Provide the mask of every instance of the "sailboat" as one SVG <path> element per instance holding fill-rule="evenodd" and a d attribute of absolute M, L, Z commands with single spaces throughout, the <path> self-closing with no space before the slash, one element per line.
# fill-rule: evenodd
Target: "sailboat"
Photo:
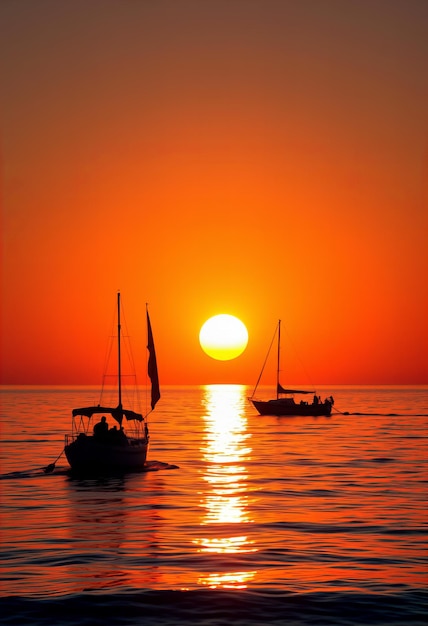
<path fill-rule="evenodd" d="M 322 401 L 320 397 L 313 391 L 290 389 L 284 388 L 280 382 L 280 360 L 281 338 L 281 320 L 279 320 L 270 347 L 255 388 L 252 395 L 249 399 L 252 403 L 260 415 L 287 416 L 330 416 L 334 400 L 332 396 Z M 276 335 L 277 339 L 277 366 L 276 389 L 276 398 L 268 400 L 263 400 L 255 399 L 255 394 L 263 373 L 263 372 Z M 303 400 L 296 402 L 294 398 L 294 394 L 309 395 L 313 395 L 313 400 L 310 402 Z"/>
<path fill-rule="evenodd" d="M 123 406 L 122 399 L 122 381 L 121 344 L 122 339 L 121 318 L 121 306 L 120 291 L 117 295 L 117 406 L 96 405 L 72 409 L 72 432 L 65 436 L 64 452 L 72 470 L 81 473 L 104 473 L 136 471 L 143 470 L 145 466 L 149 443 L 149 435 L 147 416 L 153 410 L 160 397 L 159 382 L 155 349 L 149 314 L 146 307 L 148 348 L 149 354 L 147 370 L 151 383 L 151 408 L 146 415 Z M 107 417 L 113 418 L 114 426 L 109 428 Z M 126 420 L 127 431 L 124 426 Z M 95 419 L 100 420 L 94 424 Z"/>

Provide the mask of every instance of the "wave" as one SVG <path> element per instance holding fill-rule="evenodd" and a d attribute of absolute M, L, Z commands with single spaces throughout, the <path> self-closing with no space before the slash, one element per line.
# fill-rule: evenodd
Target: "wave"
<path fill-rule="evenodd" d="M 0 623 L 9 626 L 38 626 L 54 624 L 58 626 L 98 625 L 105 624 L 171 626 L 197 625 L 202 626 L 224 626 L 232 624 L 236 626 L 250 626 L 274 624 L 286 624 L 290 626 L 355 626 L 370 624 L 374 626 L 399 626 L 404 625 L 421 626 L 426 623 L 428 592 L 415 590 L 392 593 L 365 594 L 357 593 L 305 593 L 299 594 L 270 591 L 248 591 L 200 590 L 196 591 L 151 591 L 114 594 L 85 594 L 38 599 L 21 597 L 0 598 L 1 615 Z"/>

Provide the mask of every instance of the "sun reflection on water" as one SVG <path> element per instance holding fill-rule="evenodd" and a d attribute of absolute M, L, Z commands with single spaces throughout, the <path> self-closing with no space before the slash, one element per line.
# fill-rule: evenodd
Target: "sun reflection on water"
<path fill-rule="evenodd" d="M 207 484 L 207 488 L 202 494 L 201 505 L 204 511 L 200 523 L 205 535 L 194 540 L 200 552 L 205 554 L 234 555 L 249 553 L 257 551 L 245 528 L 252 522 L 248 492 L 246 463 L 249 459 L 252 451 L 249 445 L 250 435 L 247 431 L 247 419 L 244 412 L 245 394 L 245 387 L 240 385 L 207 385 L 204 390 L 204 401 L 206 409 L 204 416 L 204 434 L 201 451 L 205 467 L 203 479 Z M 256 571 L 228 571 L 211 573 L 199 578 L 199 583 L 208 587 L 244 588 L 255 575 Z"/>

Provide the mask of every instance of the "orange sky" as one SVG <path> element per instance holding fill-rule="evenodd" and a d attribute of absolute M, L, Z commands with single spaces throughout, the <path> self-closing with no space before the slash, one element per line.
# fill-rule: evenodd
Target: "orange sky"
<path fill-rule="evenodd" d="M 2 67 L 2 383 L 75 384 L 99 382 L 117 289 L 121 291 L 138 363 L 145 361 L 145 301 L 149 302 L 162 383 L 255 383 L 278 318 L 283 319 L 284 339 L 283 384 L 308 384 L 307 374 L 314 383 L 428 383 L 428 313 L 428 78 L 427 1 L 251 0 L 159 1 L 7 0 L 0 7 Z M 198 340 L 199 328 L 209 316 L 227 312 L 245 321 L 250 339 L 245 353 L 231 362 L 214 361 L 202 352 Z"/>

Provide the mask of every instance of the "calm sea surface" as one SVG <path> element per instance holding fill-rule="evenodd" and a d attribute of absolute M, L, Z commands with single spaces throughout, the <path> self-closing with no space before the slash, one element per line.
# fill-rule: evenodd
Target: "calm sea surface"
<path fill-rule="evenodd" d="M 424 624 L 427 619 L 427 451 L 428 387 L 337 388 L 317 389 L 322 396 L 334 394 L 336 412 L 329 418 L 260 417 L 246 399 L 252 389 L 237 385 L 196 387 L 171 387 L 162 389 L 162 398 L 150 420 L 151 444 L 146 472 L 102 479 L 72 477 L 63 455 L 50 475 L 42 470 L 62 452 L 64 434 L 70 430 L 71 408 L 98 400 L 93 388 L 2 388 L 0 469 L 1 511 L 1 541 L 0 624 L 17 624 L 152 624 L 162 626 L 187 624 L 226 625 Z"/>

